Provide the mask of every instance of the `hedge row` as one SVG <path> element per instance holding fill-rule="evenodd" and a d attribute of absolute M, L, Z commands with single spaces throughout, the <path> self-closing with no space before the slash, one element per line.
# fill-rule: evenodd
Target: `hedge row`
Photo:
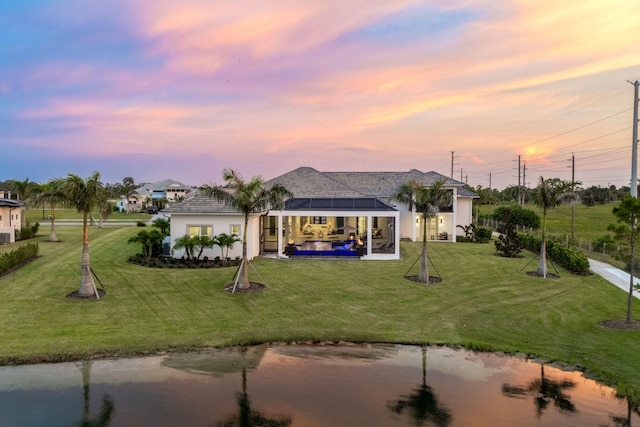
<path fill-rule="evenodd" d="M 589 262 L 586 254 L 578 249 L 572 247 L 568 247 L 558 241 L 548 239 L 546 245 L 547 254 L 551 260 L 559 264 L 574 274 L 589 274 Z M 522 233 L 517 233 L 524 249 L 534 252 L 539 252 L 541 245 L 541 238 L 533 235 Z"/>
<path fill-rule="evenodd" d="M 12 269 L 19 267 L 27 263 L 37 256 L 39 250 L 38 243 L 28 243 L 28 244 L 19 246 L 17 249 L 0 255 L 0 275 L 4 274 Z"/>

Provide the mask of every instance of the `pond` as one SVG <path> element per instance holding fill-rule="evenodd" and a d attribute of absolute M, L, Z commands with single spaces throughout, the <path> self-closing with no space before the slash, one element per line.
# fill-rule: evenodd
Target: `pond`
<path fill-rule="evenodd" d="M 297 345 L 281 344 L 210 350 L 188 353 L 172 353 L 141 358 L 83 361 L 68 363 L 0 367 L 0 426 L 64 426 L 87 425 L 136 426 L 355 426 L 402 426 L 425 425 L 448 426 L 563 426 L 587 425 L 602 426 L 640 425 L 639 409 L 616 397 L 614 390 L 582 376 L 581 372 L 568 372 L 547 365 L 505 356 L 449 348 L 375 344 Z"/>

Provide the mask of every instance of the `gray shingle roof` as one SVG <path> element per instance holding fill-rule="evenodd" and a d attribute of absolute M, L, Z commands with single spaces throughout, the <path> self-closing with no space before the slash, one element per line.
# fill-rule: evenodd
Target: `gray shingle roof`
<path fill-rule="evenodd" d="M 267 186 L 278 183 L 293 193 L 295 197 L 369 197 L 388 198 L 396 192 L 400 186 L 411 180 L 415 180 L 421 184 L 429 186 L 439 180 L 445 180 L 445 186 L 462 187 L 464 184 L 433 171 L 425 173 L 415 169 L 405 172 L 321 172 L 309 167 L 301 167 L 265 182 Z"/>
<path fill-rule="evenodd" d="M 202 194 L 196 194 L 191 198 L 182 202 L 173 205 L 162 210 L 162 213 L 177 214 L 189 214 L 212 213 L 226 214 L 233 213 L 240 214 L 237 209 L 229 206 L 222 202 L 220 202 L 215 199 Z"/>
<path fill-rule="evenodd" d="M 15 208 L 22 206 L 22 202 L 18 200 L 0 198 L 0 206 L 6 207 Z"/>

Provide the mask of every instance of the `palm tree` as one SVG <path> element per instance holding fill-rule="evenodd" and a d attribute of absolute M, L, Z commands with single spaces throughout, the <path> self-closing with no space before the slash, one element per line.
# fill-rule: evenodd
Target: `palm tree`
<path fill-rule="evenodd" d="M 170 223 L 170 219 L 162 217 L 159 217 L 154 220 L 153 219 L 152 225 L 155 227 L 159 228 L 161 233 L 165 236 L 169 236 Z"/>
<path fill-rule="evenodd" d="M 173 249 L 184 249 L 188 261 L 192 261 L 195 248 L 195 242 L 189 234 L 185 234 L 185 235 L 175 240 Z"/>
<path fill-rule="evenodd" d="M 99 213 L 99 223 L 98 227 L 101 228 L 103 227 L 103 222 L 111 215 L 113 211 L 113 207 L 108 198 L 108 194 L 106 188 L 103 187 L 100 193 L 99 197 L 97 201 L 97 206 Z"/>
<path fill-rule="evenodd" d="M 453 198 L 452 192 L 448 190 L 444 187 L 445 179 L 437 181 L 432 186 L 425 186 L 413 180 L 406 183 L 401 186 L 392 198 L 408 206 L 410 210 L 420 214 L 424 225 L 423 230 L 422 249 L 419 275 L 417 280 L 421 283 L 429 283 L 427 243 L 427 228 L 428 220 L 436 215 L 441 209 L 451 205 Z"/>
<path fill-rule="evenodd" d="M 608 229 L 614 231 L 616 240 L 627 240 L 629 244 L 629 257 L 630 279 L 627 306 L 626 324 L 631 324 L 632 303 L 633 299 L 634 279 L 636 271 L 635 252 L 635 248 L 637 240 L 640 234 L 640 230 L 638 226 L 638 220 L 640 217 L 640 199 L 627 195 L 621 200 L 619 206 L 613 207 L 613 214 L 617 217 L 618 226 L 610 225 Z"/>
<path fill-rule="evenodd" d="M 537 275 L 547 278 L 546 247 L 546 216 L 548 210 L 560 205 L 566 196 L 567 190 L 571 190 L 572 186 L 571 182 L 561 180 L 557 178 L 545 179 L 540 175 L 538 186 L 536 188 L 535 202 L 538 207 L 542 208 L 543 212 L 542 231 L 542 237 L 539 263 L 537 269 Z"/>
<path fill-rule="evenodd" d="M 238 273 L 238 281 L 240 290 L 250 288 L 248 273 L 247 240 L 247 232 L 249 217 L 253 214 L 263 212 L 272 208 L 279 209 L 283 206 L 284 200 L 293 196 L 291 192 L 279 184 L 275 184 L 267 189 L 261 176 L 255 176 L 247 183 L 238 172 L 232 169 L 224 169 L 223 178 L 226 183 L 226 186 L 210 185 L 205 185 L 201 188 L 205 194 L 235 208 L 244 215 L 244 224 L 242 244 L 242 261 Z"/>
<path fill-rule="evenodd" d="M 225 233 L 222 233 L 215 237 L 215 244 L 221 248 L 221 258 L 225 261 L 228 257 L 229 250 L 233 247 L 235 243 L 242 241 L 237 234 L 233 234 L 229 235 Z"/>
<path fill-rule="evenodd" d="M 129 238 L 128 243 L 136 243 L 140 244 L 144 256 L 148 262 L 153 255 L 155 246 L 157 248 L 161 246 L 164 236 L 160 231 L 156 229 L 149 230 L 151 231 L 143 230 L 139 231 L 137 234 Z"/>
<path fill-rule="evenodd" d="M 64 195 L 60 192 L 61 181 L 63 180 L 59 179 L 51 179 L 48 183 L 41 185 L 41 192 L 36 195 L 34 199 L 34 205 L 38 206 L 42 204 L 43 208 L 48 201 L 50 205 L 50 234 L 49 241 L 54 242 L 58 241 L 55 229 L 55 204 L 60 202 L 64 199 Z"/>
<path fill-rule="evenodd" d="M 194 249 L 199 248 L 198 254 L 195 257 L 196 260 L 199 260 L 205 248 L 213 248 L 216 244 L 215 239 L 211 237 L 206 235 L 196 236 L 192 237 L 194 244 Z"/>
<path fill-rule="evenodd" d="M 99 298 L 91 272 L 90 267 L 88 228 L 88 222 L 91 211 L 96 205 L 100 197 L 102 186 L 99 172 L 93 172 L 86 180 L 74 174 L 70 174 L 65 178 L 60 180 L 60 191 L 63 196 L 61 200 L 63 204 L 74 208 L 83 214 L 83 244 L 81 268 L 81 281 L 78 296 L 82 298 L 86 298 L 95 296 Z"/>

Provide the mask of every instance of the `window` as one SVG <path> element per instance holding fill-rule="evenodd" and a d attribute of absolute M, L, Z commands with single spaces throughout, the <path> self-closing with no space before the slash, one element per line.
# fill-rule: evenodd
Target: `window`
<path fill-rule="evenodd" d="M 213 237 L 213 227 L 211 226 L 199 225 L 194 225 L 192 226 L 188 226 L 188 234 L 190 237 L 199 236 L 204 236 Z"/>
<path fill-rule="evenodd" d="M 326 216 L 316 216 L 312 217 L 314 218 L 313 224 L 326 224 L 327 222 Z"/>
<path fill-rule="evenodd" d="M 232 235 L 234 234 L 239 236 L 240 234 L 240 225 L 238 224 L 233 224 L 231 225 L 230 226 L 230 234 Z"/>

